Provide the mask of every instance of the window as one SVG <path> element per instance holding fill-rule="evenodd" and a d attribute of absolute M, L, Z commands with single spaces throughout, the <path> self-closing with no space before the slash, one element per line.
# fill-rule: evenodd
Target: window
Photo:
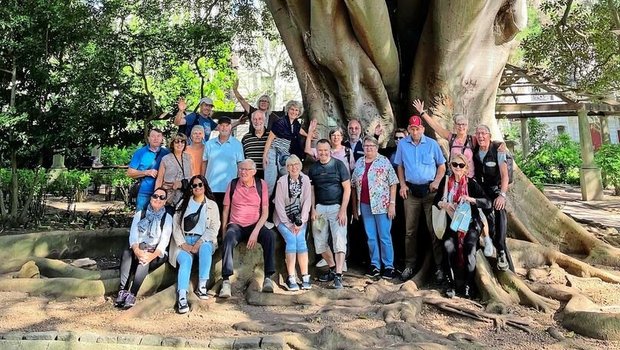
<path fill-rule="evenodd" d="M 566 133 L 566 127 L 563 125 L 559 125 L 555 128 L 557 129 L 557 134 L 560 135 Z"/>

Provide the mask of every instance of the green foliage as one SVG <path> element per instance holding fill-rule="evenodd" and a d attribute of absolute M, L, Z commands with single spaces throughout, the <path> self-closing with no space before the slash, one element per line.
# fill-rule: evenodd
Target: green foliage
<path fill-rule="evenodd" d="M 542 17 L 540 27 L 529 31 L 521 46 L 524 52 L 523 59 L 527 65 L 542 69 L 557 80 L 571 84 L 590 92 L 599 93 L 617 90 L 620 86 L 620 41 L 617 35 L 611 32 L 612 29 L 619 29 L 620 24 L 615 19 L 618 15 L 620 5 L 618 0 L 597 1 L 546 0 L 541 2 L 539 17 Z"/>
<path fill-rule="evenodd" d="M 109 166 L 120 166 L 127 165 L 130 161 L 133 154 L 137 146 L 136 145 L 128 147 L 121 147 L 117 146 L 103 147 L 101 150 L 101 159 L 102 164 Z"/>
<path fill-rule="evenodd" d="M 74 170 L 67 170 L 61 172 L 57 178 L 49 185 L 48 190 L 51 193 L 60 196 L 65 197 L 70 204 L 80 199 L 80 195 L 85 192 L 85 191 L 91 183 L 92 178 L 90 171 Z"/>
<path fill-rule="evenodd" d="M 595 154 L 595 163 L 601 168 L 604 178 L 604 184 L 614 186 L 616 194 L 620 194 L 620 144 L 604 144 L 599 148 Z"/>
<path fill-rule="evenodd" d="M 580 148 L 578 143 L 571 140 L 569 136 L 565 134 L 561 134 L 554 139 L 543 143 L 536 151 L 531 153 L 524 159 L 518 158 L 520 168 L 530 179 L 536 185 L 547 183 L 579 184 L 579 170 L 581 166 Z"/>
<path fill-rule="evenodd" d="M 17 177 L 19 185 L 19 201 L 24 202 L 29 194 L 33 191 L 38 193 L 42 191 L 46 183 L 46 173 L 39 168 L 34 170 L 28 169 L 17 169 Z M 10 191 L 12 175 L 11 173 L 11 169 L 4 168 L 0 168 L 0 188 L 6 195 Z"/>
<path fill-rule="evenodd" d="M 542 122 L 535 118 L 529 118 L 528 121 L 528 126 L 530 141 L 530 153 L 537 153 L 543 146 L 549 142 L 548 131 L 548 127 Z"/>

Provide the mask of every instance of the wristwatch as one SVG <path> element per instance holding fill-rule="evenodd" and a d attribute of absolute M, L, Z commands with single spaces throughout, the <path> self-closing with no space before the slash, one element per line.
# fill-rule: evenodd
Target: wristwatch
<path fill-rule="evenodd" d="M 500 192 L 500 194 L 499 195 L 505 198 L 506 198 L 506 193 L 504 192 Z"/>

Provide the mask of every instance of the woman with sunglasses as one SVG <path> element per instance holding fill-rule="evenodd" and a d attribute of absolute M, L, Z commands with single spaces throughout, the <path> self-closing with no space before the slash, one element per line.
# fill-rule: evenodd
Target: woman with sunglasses
<path fill-rule="evenodd" d="M 199 299 L 204 300 L 208 299 L 207 289 L 211 266 L 212 256 L 217 246 L 217 234 L 220 228 L 220 214 L 212 193 L 204 176 L 198 175 L 192 177 L 175 214 L 173 236 L 174 240 L 170 246 L 170 262 L 173 267 L 178 267 L 177 290 L 178 295 L 177 308 L 178 312 L 182 314 L 189 311 L 188 294 L 190 277 L 194 256 L 198 256 L 198 285 L 195 292 Z"/>
<path fill-rule="evenodd" d="M 145 210 L 136 212 L 131 225 L 129 237 L 129 247 L 123 251 L 121 260 L 119 293 L 115 301 L 115 306 L 127 309 L 135 305 L 136 297 L 141 285 L 149 272 L 155 269 L 164 263 L 167 257 L 166 249 L 169 245 L 173 219 L 165 210 L 164 205 L 167 198 L 166 190 L 158 187 L 151 196 L 150 201 Z M 133 275 L 133 280 L 128 279 Z"/>
<path fill-rule="evenodd" d="M 465 268 L 465 282 L 463 294 L 467 298 L 471 297 L 474 280 L 476 261 L 476 253 L 478 241 L 483 224 L 478 209 L 490 209 L 493 203 L 487 198 L 479 184 L 473 179 L 467 176 L 469 166 L 465 154 L 454 154 L 450 163 L 452 174 L 442 180 L 434 200 L 434 205 L 441 209 L 445 209 L 448 216 L 446 230 L 443 236 L 445 253 L 444 266 L 444 271 L 448 285 L 446 295 L 449 299 L 455 296 L 456 283 L 454 277 L 454 267 Z M 471 207 L 471 218 L 466 230 L 455 232 L 450 228 L 450 224 L 459 203 L 468 203 Z"/>
<path fill-rule="evenodd" d="M 168 192 L 168 199 L 166 203 L 168 206 L 175 207 L 179 202 L 188 183 L 188 179 L 192 176 L 192 159 L 190 155 L 185 152 L 187 145 L 187 137 L 181 133 L 177 133 L 172 139 L 169 145 L 171 152 L 162 158 L 156 181 L 155 187 L 162 187 Z"/>

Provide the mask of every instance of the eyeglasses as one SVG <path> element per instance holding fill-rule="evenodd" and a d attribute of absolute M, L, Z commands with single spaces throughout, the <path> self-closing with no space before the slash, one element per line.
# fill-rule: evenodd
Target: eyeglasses
<path fill-rule="evenodd" d="M 289 164 L 286 166 L 291 167 L 299 167 L 302 165 L 299 163 L 291 163 L 293 164 Z"/>
<path fill-rule="evenodd" d="M 175 144 L 186 143 L 186 141 L 181 139 L 176 139 L 178 140 L 174 140 L 173 143 Z"/>
<path fill-rule="evenodd" d="M 192 189 L 198 188 L 202 188 L 203 187 L 203 183 L 201 182 L 197 183 L 195 183 L 191 184 Z"/>
<path fill-rule="evenodd" d="M 254 170 L 254 168 L 239 168 L 239 171 L 249 171 Z"/>
<path fill-rule="evenodd" d="M 363 148 L 369 148 L 378 147 L 374 144 L 365 144 L 364 143 Z"/>
<path fill-rule="evenodd" d="M 463 127 L 469 125 L 466 123 L 455 123 L 456 127 L 457 126 Z"/>
<path fill-rule="evenodd" d="M 165 195 L 160 195 L 154 194 L 150 196 L 152 197 L 150 198 L 162 200 L 166 200 L 167 196 Z"/>
<path fill-rule="evenodd" d="M 465 168 L 466 166 L 466 164 L 465 163 L 451 162 L 452 167 L 457 168 Z"/>
<path fill-rule="evenodd" d="M 491 133 L 484 131 L 480 131 L 475 133 L 477 135 L 486 135 Z"/>

